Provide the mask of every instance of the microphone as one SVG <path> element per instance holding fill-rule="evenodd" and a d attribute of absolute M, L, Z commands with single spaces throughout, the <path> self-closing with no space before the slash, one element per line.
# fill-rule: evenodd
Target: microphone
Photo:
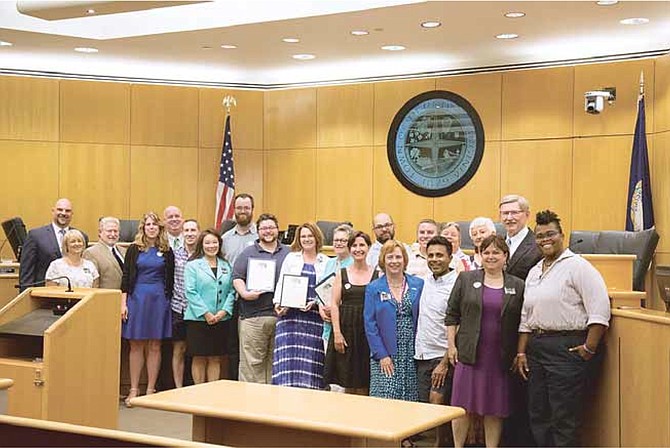
<path fill-rule="evenodd" d="M 67 279 L 67 287 L 66 292 L 75 292 L 72 288 L 71 281 L 68 276 L 57 276 L 59 277 L 49 278 L 42 281 L 25 284 L 16 285 L 17 288 L 21 290 L 28 287 L 39 286 L 45 286 L 45 281 L 53 281 L 61 279 Z"/>

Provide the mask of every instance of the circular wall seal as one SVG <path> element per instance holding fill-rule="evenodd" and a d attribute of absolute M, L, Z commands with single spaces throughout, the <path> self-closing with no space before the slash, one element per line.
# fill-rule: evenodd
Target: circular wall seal
<path fill-rule="evenodd" d="M 417 194 L 430 197 L 444 196 L 453 193 L 463 187 L 475 174 L 480 164 L 484 150 L 484 131 L 479 115 L 466 99 L 452 92 L 444 91 L 431 91 L 420 94 L 409 100 L 398 112 L 392 122 L 387 141 L 387 155 L 394 174 L 405 187 Z"/>

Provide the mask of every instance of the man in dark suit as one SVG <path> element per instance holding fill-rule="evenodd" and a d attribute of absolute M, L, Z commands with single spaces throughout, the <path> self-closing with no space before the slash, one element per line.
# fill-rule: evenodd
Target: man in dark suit
<path fill-rule="evenodd" d="M 22 250 L 20 260 L 20 291 L 32 286 L 44 284 L 45 275 L 49 265 L 52 261 L 61 257 L 61 245 L 63 237 L 69 229 L 73 214 L 72 202 L 68 199 L 62 198 L 57 201 L 52 209 L 52 223 L 30 230 Z M 84 235 L 86 244 L 89 239 Z"/>
<path fill-rule="evenodd" d="M 530 269 L 541 260 L 542 256 L 535 239 L 535 234 L 527 225 L 530 214 L 529 201 L 520 195 L 507 195 L 502 198 L 499 205 L 500 218 L 506 228 L 507 234 L 506 240 L 510 250 L 510 257 L 507 264 L 506 272 L 525 281 Z M 516 377 L 512 387 L 512 396 L 513 412 L 503 425 L 503 442 L 505 446 L 535 446 L 529 423 L 526 384 Z"/>

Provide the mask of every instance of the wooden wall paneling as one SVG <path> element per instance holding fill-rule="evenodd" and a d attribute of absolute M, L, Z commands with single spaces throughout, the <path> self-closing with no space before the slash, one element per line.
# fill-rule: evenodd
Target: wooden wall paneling
<path fill-rule="evenodd" d="M 654 59 L 644 59 L 614 63 L 581 65 L 574 67 L 575 78 L 574 95 L 574 136 L 611 135 L 630 134 L 634 133 L 637 113 L 637 100 L 639 92 L 639 83 L 640 73 L 644 71 L 646 124 L 648 132 L 653 130 L 654 104 Z M 598 90 L 605 87 L 617 87 L 617 97 L 614 105 L 610 106 L 606 103 L 603 112 L 597 115 L 589 114 L 584 111 L 584 92 Z"/>
<path fill-rule="evenodd" d="M 198 147 L 198 89 L 189 87 L 133 84 L 131 88 L 131 144 L 138 145 Z"/>
<path fill-rule="evenodd" d="M 632 142 L 632 135 L 622 136 L 600 137 L 578 139 L 574 140 L 572 176 L 573 175 L 572 226 L 573 230 L 625 230 L 625 217 Z M 556 188 L 562 188 L 560 184 Z"/>
<path fill-rule="evenodd" d="M 621 446 L 670 446 L 670 437 L 668 430 L 668 421 L 670 421 L 670 343 L 670 328 L 666 325 L 631 319 L 617 318 L 616 323 L 622 336 L 620 343 L 621 357 L 620 369 L 621 431 Z"/>
<path fill-rule="evenodd" d="M 315 88 L 297 89 L 272 91 L 264 92 L 264 149 L 294 149 L 315 148 L 317 140 L 317 124 L 316 102 L 317 96 Z"/>
<path fill-rule="evenodd" d="M 369 232 L 372 219 L 372 190 L 373 168 L 373 147 L 352 147 L 348 148 L 339 148 L 317 149 L 316 154 L 316 220 L 349 221 L 353 223 L 355 228 Z"/>
<path fill-rule="evenodd" d="M 120 219 L 132 218 L 129 214 L 130 196 L 130 148 L 126 145 L 112 145 L 72 143 L 60 143 L 59 183 L 60 196 L 69 198 L 73 202 L 74 214 L 73 223 L 80 229 L 86 232 L 92 241 L 97 240 L 98 218 L 105 216 L 114 216 Z"/>
<path fill-rule="evenodd" d="M 373 164 L 373 196 L 372 215 L 382 212 L 390 214 L 393 218 L 395 223 L 396 238 L 408 244 L 416 240 L 416 225 L 422 218 L 433 218 L 433 199 L 416 195 L 405 188 L 395 177 L 388 162 L 386 146 L 375 146 Z M 371 221 L 367 229 L 362 229 L 371 232 Z"/>
<path fill-rule="evenodd" d="M 373 138 L 373 84 L 355 84 L 342 86 L 322 87 L 317 89 L 317 144 L 318 148 L 331 147 L 371 146 Z"/>
<path fill-rule="evenodd" d="M 7 140 L 0 140 L 0 158 L 3 172 L 0 178 L 0 189 L 2 196 L 0 203 L 0 217 L 1 221 L 17 216 L 21 217 L 28 229 L 47 224 L 51 221 L 51 209 L 59 197 L 59 156 L 58 143 L 44 142 L 27 142 Z"/>
<path fill-rule="evenodd" d="M 308 221 L 314 221 L 316 217 L 316 158 L 315 149 L 279 150 L 265 151 L 264 168 L 264 203 L 265 211 L 276 215 L 279 221 L 281 229 L 285 229 L 288 224 L 298 224 Z"/>
<path fill-rule="evenodd" d="M 482 121 L 487 141 L 496 141 L 501 139 L 501 116 L 502 86 L 502 73 L 492 73 L 490 74 L 484 74 L 459 76 L 440 78 L 436 79 L 436 89 L 451 91 L 460 95 L 469 101 L 478 113 Z"/>
<path fill-rule="evenodd" d="M 0 139 L 51 141 L 59 141 L 59 81 L 55 79 L 3 76 L 0 76 Z"/>
<path fill-rule="evenodd" d="M 502 140 L 510 140 L 571 137 L 573 132 L 573 101 L 574 67 L 561 67 L 543 70 L 530 70 L 506 72 L 502 74 Z"/>
<path fill-rule="evenodd" d="M 405 103 L 413 97 L 421 93 L 428 91 L 435 90 L 436 86 L 436 81 L 433 77 L 428 79 L 397 81 L 374 83 L 374 123 L 373 142 L 375 146 L 380 145 L 386 145 L 389 128 L 395 115 Z"/>
<path fill-rule="evenodd" d="M 237 101 L 237 107 L 231 108 L 231 131 L 234 149 L 252 149 L 263 148 L 263 106 L 264 92 L 259 91 L 224 89 L 199 88 L 199 119 L 200 147 L 211 148 L 221 148 L 223 140 L 223 133 L 226 111 L 221 102 L 226 95 L 232 95 Z"/>
<path fill-rule="evenodd" d="M 485 147 L 484 156 L 476 174 L 463 188 L 447 196 L 434 199 L 434 219 L 439 222 L 465 220 L 470 220 L 479 216 L 487 216 L 497 221 L 499 200 L 501 196 L 500 183 L 500 151 L 501 143 L 488 141 Z"/>
<path fill-rule="evenodd" d="M 531 206 L 531 213 L 530 222 L 534 223 L 536 211 L 550 209 L 558 214 L 561 218 L 565 235 L 569 235 L 571 218 L 572 186 L 572 139 L 559 139 L 557 140 L 518 141 L 505 142 L 502 144 L 501 163 L 501 195 L 512 194 L 519 194 L 527 198 Z"/>
<path fill-rule="evenodd" d="M 651 188 L 654 207 L 654 214 L 656 229 L 661 237 L 657 249 L 660 252 L 670 252 L 670 178 L 669 174 L 670 160 L 670 132 L 663 132 L 647 137 L 650 148 L 650 152 L 654 154 L 650 161 L 650 172 L 652 186 Z"/>
<path fill-rule="evenodd" d="M 74 142 L 120 144 L 130 144 L 130 83 L 60 80 L 60 86 L 61 142 Z"/>
<path fill-rule="evenodd" d="M 202 228 L 212 227 L 214 220 L 216 190 L 218 182 L 218 170 L 221 153 L 221 149 L 211 148 L 199 148 L 198 195 L 198 207 L 197 216 Z M 234 149 L 234 156 L 236 193 L 247 193 L 253 195 L 255 204 L 254 219 L 264 211 L 263 190 L 263 150 L 242 150 Z"/>
<path fill-rule="evenodd" d="M 161 215 L 166 206 L 173 205 L 179 206 L 185 216 L 195 216 L 197 212 L 198 193 L 198 148 L 184 147 L 130 146 L 130 219 L 138 219 L 148 211 L 153 211 Z"/>
<path fill-rule="evenodd" d="M 654 80 L 654 128 L 648 127 L 648 131 L 652 129 L 656 132 L 666 131 L 670 131 L 670 54 L 657 58 L 654 62 L 655 69 Z"/>

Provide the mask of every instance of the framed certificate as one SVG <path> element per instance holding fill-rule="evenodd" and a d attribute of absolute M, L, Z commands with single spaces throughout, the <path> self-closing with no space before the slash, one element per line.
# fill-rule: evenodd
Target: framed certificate
<path fill-rule="evenodd" d="M 332 302 L 332 292 L 335 279 L 335 273 L 333 272 L 320 281 L 315 287 L 315 291 L 317 295 L 317 300 L 323 305 L 329 306 Z"/>
<path fill-rule="evenodd" d="M 304 277 L 300 275 L 284 274 L 283 278 L 282 287 L 280 294 L 280 299 L 279 304 L 281 307 L 296 308 L 304 308 L 307 303 L 307 297 L 309 281 L 309 277 Z"/>
<path fill-rule="evenodd" d="M 267 259 L 249 258 L 248 260 L 246 286 L 247 290 L 250 291 L 273 292 L 275 288 L 276 280 L 275 276 L 276 272 L 276 261 Z"/>

